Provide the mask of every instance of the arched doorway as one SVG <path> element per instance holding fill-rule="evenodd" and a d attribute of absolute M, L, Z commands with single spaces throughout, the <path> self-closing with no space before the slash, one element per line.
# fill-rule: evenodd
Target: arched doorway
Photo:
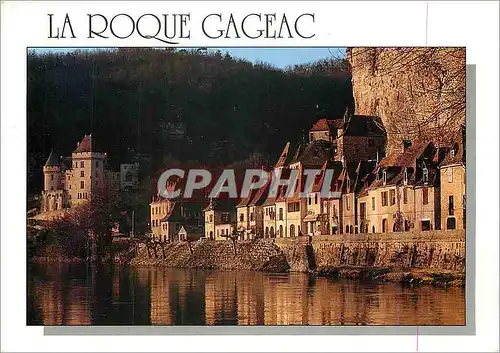
<path fill-rule="evenodd" d="M 375 226 L 372 226 L 372 233 L 376 233 L 376 229 Z"/>
<path fill-rule="evenodd" d="M 386 233 L 388 230 L 387 219 L 383 219 L 382 222 L 382 233 Z"/>
<path fill-rule="evenodd" d="M 409 231 L 410 229 L 410 222 L 409 220 L 405 220 L 404 225 L 405 231 Z"/>
<path fill-rule="evenodd" d="M 292 225 L 290 225 L 290 237 L 294 237 L 295 235 L 295 227 L 292 223 Z"/>
<path fill-rule="evenodd" d="M 210 231 L 209 235 L 209 239 L 212 240 L 213 240 L 213 231 Z"/>
<path fill-rule="evenodd" d="M 266 227 L 265 230 L 265 238 L 268 238 L 269 236 L 269 227 Z"/>
<path fill-rule="evenodd" d="M 281 224 L 279 227 L 279 237 L 284 237 L 283 227 Z"/>
<path fill-rule="evenodd" d="M 275 227 L 271 226 L 270 231 L 270 237 L 273 238 L 275 237 L 275 233 L 274 228 Z"/>

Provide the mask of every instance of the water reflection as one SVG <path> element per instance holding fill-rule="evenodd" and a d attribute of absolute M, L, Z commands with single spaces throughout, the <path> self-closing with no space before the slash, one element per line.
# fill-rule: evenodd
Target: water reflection
<path fill-rule="evenodd" d="M 465 297 L 463 288 L 440 289 L 429 286 L 414 288 L 404 287 L 398 284 L 381 284 L 357 281 L 337 281 L 300 274 L 264 274 L 256 272 L 233 272 L 156 268 L 110 267 L 93 267 L 77 264 L 55 265 L 30 265 L 28 283 L 28 324 L 41 325 L 303 325 L 465 325 Z"/>

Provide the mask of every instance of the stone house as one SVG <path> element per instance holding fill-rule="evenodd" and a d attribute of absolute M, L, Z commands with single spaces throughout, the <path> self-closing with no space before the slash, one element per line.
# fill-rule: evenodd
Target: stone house
<path fill-rule="evenodd" d="M 263 204 L 265 203 L 269 189 L 270 181 L 263 187 L 258 189 L 251 190 L 248 196 L 240 201 L 237 206 L 237 230 L 240 232 L 243 239 L 250 239 L 259 238 L 264 236 L 264 212 Z"/>
<path fill-rule="evenodd" d="M 275 198 L 267 197 L 262 206 L 263 210 L 263 220 L 264 234 L 264 238 L 270 238 L 275 237 L 276 221 L 276 211 Z"/>
<path fill-rule="evenodd" d="M 164 227 L 161 223 L 165 216 L 171 212 L 172 203 L 170 200 L 157 196 L 152 201 L 150 204 L 150 226 L 152 239 L 156 241 L 167 241 L 168 237 L 165 231 Z"/>
<path fill-rule="evenodd" d="M 363 178 L 363 186 L 359 193 L 360 210 L 358 223 L 362 225 L 361 232 L 380 233 L 402 231 L 439 229 L 440 225 L 435 221 L 439 219 L 439 179 L 436 160 L 438 157 L 436 149 L 432 143 L 421 140 L 417 140 L 412 144 L 406 141 L 401 152 L 392 154 L 384 159 L 375 167 L 374 171 Z"/>
<path fill-rule="evenodd" d="M 137 191 L 138 187 L 139 179 L 139 164 L 138 163 L 120 164 L 120 190 L 125 191 Z"/>
<path fill-rule="evenodd" d="M 462 127 L 456 136 L 454 145 L 445 151 L 446 155 L 439 167 L 441 185 L 440 186 L 441 222 L 441 230 L 465 229 L 466 219 L 466 188 L 465 145 L 465 127 Z"/>
<path fill-rule="evenodd" d="M 205 221 L 205 238 L 212 240 L 226 240 L 228 236 L 232 235 L 237 223 L 237 219 L 236 208 L 234 204 L 232 204 L 226 200 L 217 200 L 211 199 L 209 205 L 203 210 Z"/>
<path fill-rule="evenodd" d="M 378 156 L 383 156 L 385 153 L 385 147 L 387 139 L 385 130 L 379 118 L 375 116 L 353 115 L 346 111 L 342 128 L 336 141 L 337 143 L 335 156 L 335 160 L 353 162 L 372 160 L 376 160 Z"/>
<path fill-rule="evenodd" d="M 339 234 L 341 231 L 342 220 L 341 195 L 341 181 L 339 178 L 343 170 L 343 166 L 341 162 L 335 161 L 330 161 L 325 163 L 319 176 L 318 181 L 313 187 L 313 193 L 319 195 L 322 206 L 321 212 L 322 216 L 318 221 L 316 229 L 321 229 L 321 233 L 326 235 Z M 329 191 L 333 193 L 337 193 L 337 195 L 332 197 L 325 197 L 321 196 L 321 188 L 325 186 L 322 185 L 328 181 L 325 179 L 327 170 L 331 170 L 332 174 L 329 185 Z M 315 194 L 310 196 L 315 197 Z"/>
<path fill-rule="evenodd" d="M 380 119 L 376 116 L 354 115 L 347 108 L 342 118 L 330 119 L 323 118 L 317 121 L 312 127 L 309 132 L 309 142 L 320 141 L 325 141 L 330 143 L 334 151 L 334 159 L 337 161 L 344 161 L 356 162 L 362 160 L 375 160 L 379 154 L 381 157 L 385 152 L 385 145 L 387 140 L 385 130 Z"/>

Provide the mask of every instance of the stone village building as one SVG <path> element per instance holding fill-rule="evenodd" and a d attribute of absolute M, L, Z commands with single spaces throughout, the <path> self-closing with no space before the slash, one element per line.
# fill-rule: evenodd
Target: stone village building
<path fill-rule="evenodd" d="M 194 237 L 200 237 L 203 232 L 203 222 L 202 209 L 198 193 L 192 199 L 183 199 L 182 194 L 178 197 L 171 199 L 164 198 L 158 195 L 154 197 L 150 204 L 150 222 L 151 236 L 152 240 L 160 242 L 175 241 L 184 241 Z M 173 191 L 182 184 L 182 180 L 178 179 L 169 181 L 166 186 L 167 191 Z"/>
<path fill-rule="evenodd" d="M 465 229 L 465 158 L 464 135 L 457 135 L 456 142 L 451 148 L 438 147 L 422 138 L 411 141 L 403 141 L 401 150 L 384 158 L 382 131 L 377 118 L 355 116 L 350 119 L 344 115 L 343 119 L 320 119 L 309 132 L 309 144 L 300 144 L 294 151 L 288 142 L 272 171 L 281 171 L 283 180 L 287 178 L 290 170 L 295 168 L 299 170 L 297 188 L 290 197 L 286 197 L 286 188 L 281 186 L 276 197 L 258 198 L 262 203 L 261 225 L 250 209 L 248 200 L 242 200 L 238 206 L 238 231 L 248 234 L 241 238 L 252 239 L 257 233 L 252 230 L 263 228 L 263 238 L 292 237 L 299 235 L 381 233 L 418 230 Z M 321 169 L 313 184 L 312 192 L 305 198 L 300 198 L 298 194 L 304 183 L 304 168 Z M 334 171 L 329 190 L 342 192 L 340 197 L 322 198 L 320 194 L 326 169 Z M 349 128 L 349 122 L 367 118 L 370 122 L 357 123 L 361 128 L 345 135 Z M 250 227 L 249 219 L 255 220 Z"/>
<path fill-rule="evenodd" d="M 466 222 L 466 194 L 465 141 L 465 127 L 462 127 L 456 136 L 453 146 L 445 151 L 446 155 L 440 164 L 439 169 L 441 184 L 440 190 L 441 198 L 440 202 L 441 208 L 441 230 L 450 230 L 457 229 L 464 230 Z"/>
<path fill-rule="evenodd" d="M 395 153 L 379 162 L 373 171 L 363 179 L 363 187 L 358 196 L 360 233 L 381 233 L 417 230 L 422 231 L 440 229 L 439 188 L 438 151 L 431 142 L 416 140 L 412 146 L 409 142 L 404 143 L 403 150 L 399 153 Z"/>
<path fill-rule="evenodd" d="M 249 219 L 255 219 L 258 214 L 250 209 L 250 200 L 241 200 L 237 208 L 237 230 L 249 235 L 242 237 L 246 239 L 257 235 L 265 238 L 288 237 L 310 234 L 342 232 L 342 220 L 339 216 L 341 200 L 329 200 L 321 199 L 319 181 L 323 178 L 327 166 L 334 169 L 333 188 L 342 188 L 337 179 L 341 174 L 343 162 L 349 159 L 360 160 L 367 158 L 376 159 L 378 155 L 382 155 L 385 142 L 385 134 L 376 117 L 370 117 L 351 115 L 346 111 L 344 117 L 339 119 L 320 119 L 311 129 L 309 133 L 309 142 L 300 144 L 293 150 L 289 141 L 285 146 L 272 172 L 280 172 L 282 180 L 288 178 L 290 170 L 298 169 L 298 182 L 296 188 L 288 198 L 286 187 L 280 187 L 276 196 L 263 198 L 267 191 L 263 195 L 259 195 L 259 203 L 262 203 L 262 217 L 261 226 L 256 223 L 250 226 Z M 312 192 L 307 198 L 298 197 L 305 184 L 304 169 L 315 169 L 321 172 L 316 177 Z M 212 225 L 205 216 L 205 228 L 212 230 Z M 254 232 L 252 226 L 256 229 L 263 229 L 263 235 Z"/>

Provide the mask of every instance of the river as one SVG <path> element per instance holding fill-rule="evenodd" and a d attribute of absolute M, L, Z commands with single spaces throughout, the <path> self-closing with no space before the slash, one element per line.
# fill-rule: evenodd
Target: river
<path fill-rule="evenodd" d="M 81 264 L 61 264 L 39 265 L 29 264 L 28 269 L 27 321 L 29 325 L 465 325 L 465 288 L 435 288 L 431 286 L 409 287 L 400 284 L 318 278 L 304 274 L 266 274 L 258 272 L 231 272 L 150 267 L 106 266 L 92 267 Z"/>

